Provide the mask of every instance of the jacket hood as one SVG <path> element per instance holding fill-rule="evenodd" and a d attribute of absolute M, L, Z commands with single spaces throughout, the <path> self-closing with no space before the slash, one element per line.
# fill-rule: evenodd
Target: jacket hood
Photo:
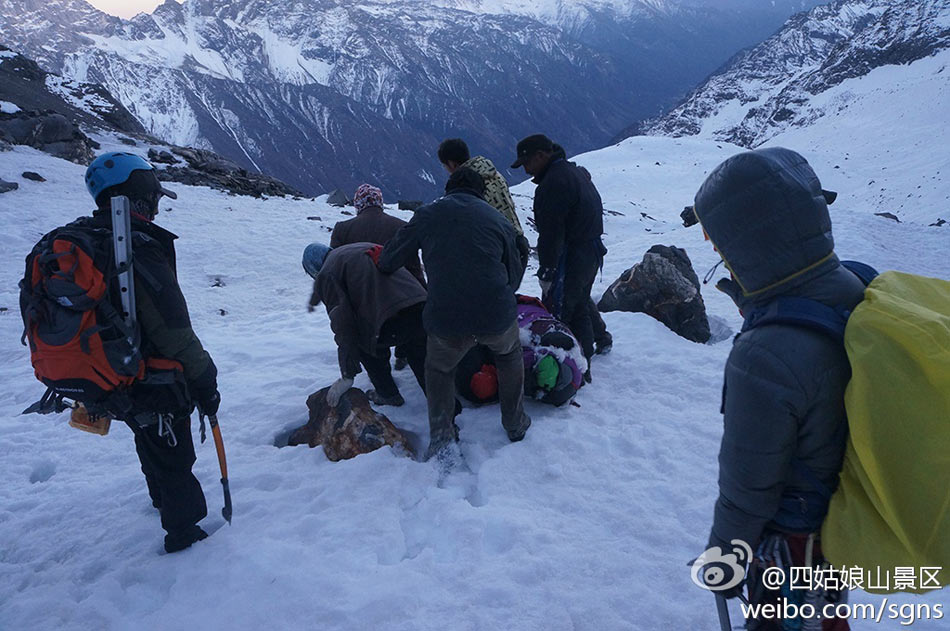
<path fill-rule="evenodd" d="M 494 165 L 488 158 L 481 156 L 476 156 L 471 158 L 460 166 L 463 168 L 467 168 L 471 169 L 486 179 L 493 176 L 499 172 Z"/>
<path fill-rule="evenodd" d="M 769 148 L 742 153 L 727 159 L 708 176 L 695 197 L 696 215 L 714 246 L 722 257 L 742 295 L 746 300 L 775 295 L 826 273 L 838 266 L 827 202 L 818 178 L 804 157 L 793 151 L 781 148 Z"/>

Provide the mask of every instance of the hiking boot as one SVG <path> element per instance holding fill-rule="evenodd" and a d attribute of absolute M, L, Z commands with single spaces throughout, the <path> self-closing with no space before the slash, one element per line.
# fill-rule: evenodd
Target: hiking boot
<path fill-rule="evenodd" d="M 394 370 L 399 371 L 405 369 L 408 365 L 408 360 L 404 357 L 396 357 L 394 364 Z"/>
<path fill-rule="evenodd" d="M 584 373 L 583 377 L 583 381 L 582 386 L 586 384 L 588 384 L 592 383 L 592 377 L 590 369 L 589 369 Z"/>
<path fill-rule="evenodd" d="M 405 404 L 405 400 L 398 391 L 393 397 L 383 397 L 376 391 L 371 389 L 371 390 L 366 391 L 366 395 L 371 402 L 377 405 L 384 406 L 390 406 L 399 407 Z"/>
<path fill-rule="evenodd" d="M 610 353 L 612 349 L 612 335 L 609 333 L 605 333 L 604 337 L 595 342 L 595 354 L 600 355 L 606 355 Z"/>
<path fill-rule="evenodd" d="M 517 430 L 506 430 L 508 437 L 511 442 L 518 442 L 522 440 L 531 424 L 531 419 L 527 414 L 523 415 L 522 424 Z"/>
<path fill-rule="evenodd" d="M 190 547 L 194 543 L 206 539 L 208 535 L 200 526 L 195 525 L 179 531 L 171 532 L 166 535 L 164 541 L 164 548 L 167 553 L 171 553 L 183 550 Z"/>

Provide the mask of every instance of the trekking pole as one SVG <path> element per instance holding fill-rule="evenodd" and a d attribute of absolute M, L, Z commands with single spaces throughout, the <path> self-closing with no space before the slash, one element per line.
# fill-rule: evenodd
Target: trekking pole
<path fill-rule="evenodd" d="M 726 598 L 721 594 L 717 593 L 715 596 L 719 620 L 722 631 L 732 631 L 732 627 Z"/>
<path fill-rule="evenodd" d="M 212 432 L 218 457 L 221 474 L 221 482 L 223 487 L 224 501 L 224 506 L 222 509 L 222 515 L 229 524 L 231 523 L 232 511 L 232 506 L 230 493 L 225 450 L 216 414 L 208 417 Z"/>

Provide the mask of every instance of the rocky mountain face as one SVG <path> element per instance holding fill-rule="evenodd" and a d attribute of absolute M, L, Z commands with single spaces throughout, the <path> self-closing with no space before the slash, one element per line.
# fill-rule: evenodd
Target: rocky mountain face
<path fill-rule="evenodd" d="M 767 3 L 730 0 L 725 5 L 701 0 L 546 0 L 536 3 L 495 0 L 378 1 L 298 0 L 277 3 L 264 0 L 168 0 L 153 13 L 126 21 L 106 15 L 81 0 L 0 0 L 0 38 L 48 69 L 78 81 L 100 83 L 124 105 L 149 133 L 175 144 L 215 150 L 251 169 L 275 174 L 311 194 L 370 181 L 382 185 L 387 194 L 423 198 L 437 192 L 444 178 L 434 154 L 441 138 L 458 135 L 501 166 L 509 162 L 517 138 L 540 130 L 550 134 L 573 153 L 603 145 L 630 121 L 662 111 L 736 51 L 769 35 L 791 11 L 815 5 L 818 0 L 777 0 Z"/>
<path fill-rule="evenodd" d="M 81 164 L 89 164 L 103 147 L 94 138 L 106 136 L 144 155 L 157 167 L 162 180 L 210 187 L 236 194 L 253 196 L 304 195 L 300 191 L 273 177 L 257 172 L 250 172 L 240 164 L 207 150 L 168 145 L 149 135 L 139 121 L 100 84 L 76 82 L 45 71 L 33 60 L 0 45 L 0 152 L 12 145 L 26 145 L 60 158 Z"/>
<path fill-rule="evenodd" d="M 737 56 L 665 116 L 636 125 L 626 135 L 638 133 L 679 136 L 701 135 L 753 148 L 790 128 L 807 126 L 819 118 L 833 115 L 845 104 L 821 97 L 825 92 L 849 79 L 865 76 L 881 66 L 906 64 L 934 55 L 950 46 L 950 0 L 838 0 L 791 18 L 779 32 L 761 44 Z"/>

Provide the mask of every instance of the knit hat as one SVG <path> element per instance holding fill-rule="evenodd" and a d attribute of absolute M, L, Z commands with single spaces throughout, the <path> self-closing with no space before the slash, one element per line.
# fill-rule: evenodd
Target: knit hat
<path fill-rule="evenodd" d="M 535 378 L 537 386 L 546 391 L 552 390 L 557 384 L 560 368 L 556 359 L 550 355 L 547 355 L 538 363 L 535 369 Z"/>
<path fill-rule="evenodd" d="M 380 189 L 369 184 L 364 183 L 358 187 L 353 198 L 353 204 L 358 213 L 368 207 L 383 207 L 383 195 Z"/>
<path fill-rule="evenodd" d="M 498 389 L 498 383 L 497 370 L 494 365 L 484 364 L 480 370 L 473 375 L 470 381 L 470 385 L 472 392 L 477 399 L 481 401 L 487 401 L 493 399 L 497 395 Z"/>

